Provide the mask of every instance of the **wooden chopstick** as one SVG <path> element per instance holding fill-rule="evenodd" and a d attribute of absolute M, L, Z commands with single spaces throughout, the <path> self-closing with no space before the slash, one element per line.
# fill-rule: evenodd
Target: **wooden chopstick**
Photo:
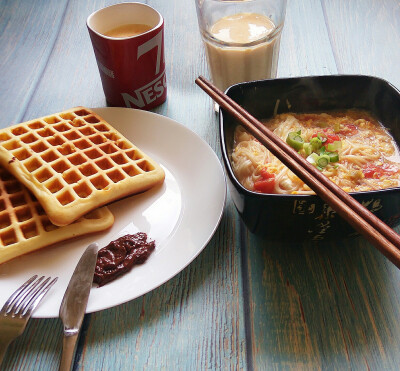
<path fill-rule="evenodd" d="M 194 81 L 217 103 L 225 110 L 239 121 L 245 129 L 255 136 L 263 145 L 303 181 L 357 231 L 361 234 L 395 265 L 400 269 L 400 236 L 392 229 L 351 196 L 324 175 L 291 147 L 263 125 L 263 124 L 215 86 L 201 75 Z"/>

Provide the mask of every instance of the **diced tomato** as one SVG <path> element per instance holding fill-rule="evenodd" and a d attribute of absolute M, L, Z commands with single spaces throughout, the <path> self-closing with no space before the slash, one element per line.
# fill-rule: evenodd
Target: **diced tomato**
<path fill-rule="evenodd" d="M 380 178 L 382 174 L 382 172 L 380 169 L 375 166 L 372 166 L 372 165 L 363 169 L 363 173 L 366 178 Z"/>
<path fill-rule="evenodd" d="M 263 168 L 260 170 L 260 174 L 263 179 L 266 179 L 275 178 L 275 174 L 268 172 L 268 170 L 264 168 Z"/>
<path fill-rule="evenodd" d="M 275 184 L 275 174 L 268 172 L 268 170 L 264 168 L 260 170 L 261 179 L 257 180 L 254 184 L 254 190 L 258 192 L 265 193 L 276 193 L 274 192 Z"/>
<path fill-rule="evenodd" d="M 358 133 L 358 127 L 353 124 L 346 124 L 344 127 L 339 133 L 346 136 L 352 136 Z"/>
<path fill-rule="evenodd" d="M 327 147 L 328 144 L 333 143 L 337 141 L 339 141 L 340 143 L 341 140 L 339 136 L 334 134 L 328 134 L 327 137 L 326 141 L 323 144 L 323 146 Z"/>
<path fill-rule="evenodd" d="M 276 193 L 274 192 L 275 184 L 275 177 L 267 179 L 265 179 L 256 181 L 254 184 L 254 190 L 261 193 Z"/>
<path fill-rule="evenodd" d="M 341 141 L 341 139 L 338 135 L 329 133 L 327 131 L 325 132 L 319 132 L 312 135 L 313 138 L 318 136 L 318 134 L 321 138 L 325 138 L 325 141 L 323 141 L 323 146 L 325 146 L 336 141 Z"/>
<path fill-rule="evenodd" d="M 388 175 L 393 174 L 399 172 L 399 168 L 393 165 L 389 164 L 385 164 L 382 166 L 377 166 L 372 164 L 368 164 L 363 169 L 364 176 L 367 178 L 379 179 L 380 178 L 384 175 Z"/>
<path fill-rule="evenodd" d="M 338 135 L 332 134 L 328 134 L 327 137 L 327 142 L 326 140 L 325 144 L 332 143 L 336 141 L 341 141 L 341 139 Z"/>

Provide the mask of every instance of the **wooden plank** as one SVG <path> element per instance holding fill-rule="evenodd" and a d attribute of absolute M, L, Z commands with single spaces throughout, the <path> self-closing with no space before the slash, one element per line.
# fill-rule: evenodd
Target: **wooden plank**
<path fill-rule="evenodd" d="M 287 7 L 285 23 L 282 36 L 278 66 L 278 77 L 306 76 L 313 75 L 328 75 L 337 73 L 336 65 L 324 19 L 323 9 L 319 1 L 315 0 L 309 0 L 297 2 L 288 2 Z"/>
<path fill-rule="evenodd" d="M 31 319 L 28 323 L 27 327 L 22 335 L 13 342 L 9 347 L 3 362 L 0 368 L 3 371 L 26 370 L 34 371 L 49 370 L 54 370 L 58 369 L 59 359 L 59 349 L 61 349 L 62 339 L 61 335 L 62 329 L 59 319 Z"/>
<path fill-rule="evenodd" d="M 318 247 L 310 245 L 288 244 L 269 241 L 247 234 L 246 238 L 247 260 L 249 277 L 246 283 L 249 295 L 250 328 L 252 349 L 250 362 L 256 370 L 294 369 L 298 370 L 321 369 L 398 369 L 399 359 L 399 345 L 391 340 L 399 333 L 398 317 L 399 313 L 399 271 L 363 240 L 341 240 Z M 324 2 L 322 7 L 318 2 L 309 1 L 300 3 L 289 2 L 288 19 L 283 37 L 281 56 L 290 55 L 280 59 L 279 76 L 286 76 L 323 74 L 325 70 L 331 73 L 355 73 L 377 71 L 374 59 L 365 62 L 370 43 L 353 45 L 355 31 L 354 16 L 359 19 L 371 8 L 364 2 Z M 393 81 L 395 63 L 379 70 L 382 77 L 384 73 Z M 386 42 L 379 45 L 384 56 L 390 53 L 391 44 Z M 383 17 L 380 9 L 380 26 L 387 19 L 393 29 L 392 16 Z M 385 8 L 395 7 L 394 2 L 386 2 Z M 371 7 L 377 10 L 377 2 Z M 351 24 L 350 28 L 342 27 Z"/>
<path fill-rule="evenodd" d="M 400 39 L 400 7 L 398 1 L 387 0 L 366 2 L 362 0 L 346 1 L 327 1 L 322 1 L 326 17 L 328 30 L 339 73 L 352 74 L 363 74 L 376 76 L 386 79 L 400 89 L 400 69 L 398 65 L 400 58 L 400 50 L 397 46 Z"/>
<path fill-rule="evenodd" d="M 250 234 L 243 228 L 243 240 L 246 244 L 248 277 L 245 281 L 245 291 L 248 291 L 250 320 L 248 324 L 250 337 L 251 351 L 249 355 L 249 361 L 255 369 L 311 369 L 321 367 L 323 358 L 320 347 L 312 344 L 315 339 L 310 338 L 308 325 L 306 324 L 303 311 L 308 302 L 296 291 L 299 285 L 309 296 L 307 286 L 298 282 L 309 277 L 302 272 L 306 265 L 304 252 L 295 247 L 282 243 L 268 241 Z M 288 2 L 286 18 L 281 44 L 280 56 L 278 66 L 278 77 L 284 77 L 331 74 L 337 73 L 334 57 L 332 52 L 321 5 L 318 1 L 312 1 Z"/>
<path fill-rule="evenodd" d="M 80 369 L 220 369 L 245 369 L 246 361 L 239 245 L 237 231 L 238 216 L 229 199 L 224 217 L 217 232 L 201 255 L 187 268 L 169 282 L 152 292 L 129 303 L 85 317 L 83 332 L 79 343 L 75 368 Z M 85 23 L 87 16 L 93 11 L 114 2 L 70 0 L 55 44 L 39 82 L 23 116 L 25 120 L 78 105 L 93 107 L 104 106 L 105 101 L 95 60 Z M 198 33 L 194 3 L 183 0 L 169 2 L 156 0 L 147 2 L 161 12 L 165 18 L 165 38 L 168 86 L 169 92 L 167 102 L 153 111 L 176 120 L 194 131 L 209 143 L 219 153 L 219 143 L 217 131 L 217 117 L 212 109 L 212 101 L 195 85 L 194 80 L 198 75 L 207 73 L 204 54 Z M 61 327 L 58 320 L 34 320 L 26 332 L 12 345 L 5 361 L 5 369 L 29 369 L 52 370 L 57 368 L 61 351 Z M 49 330 L 55 336 L 47 337 Z"/>
<path fill-rule="evenodd" d="M 255 369 L 279 369 L 283 367 L 290 369 L 375 369 L 381 367 L 395 370 L 399 361 L 399 344 L 390 340 L 400 330 L 397 319 L 399 314 L 398 287 L 399 272 L 370 246 L 361 240 L 357 242 L 345 240 L 319 246 L 286 245 L 253 238 L 250 248 L 251 296 L 251 310 L 254 317 L 253 324 Z"/>
<path fill-rule="evenodd" d="M 26 107 L 32 96 L 36 92 L 36 88 L 53 47 L 63 18 L 67 0 L 58 1 L 52 0 L 44 2 L 40 0 L 27 1 L 23 0 L 16 0 L 11 3 L 3 0 L 0 3 L 0 48 L 2 55 L 0 62 L 0 79 L 1 91 L 0 110 L 2 114 L 1 128 L 21 121 L 24 114 Z"/>
<path fill-rule="evenodd" d="M 238 246 L 235 240 L 235 226 L 237 217 L 229 201 L 225 215 L 218 231 L 207 247 L 197 259 L 179 275 L 158 289 L 141 298 L 119 308 L 98 313 L 92 316 L 97 321 L 89 327 L 86 342 L 78 366 L 84 368 L 93 365 L 100 367 L 115 365 L 119 369 L 173 369 L 177 370 L 194 369 L 241 369 L 245 367 L 245 341 L 242 313 L 240 278 Z M 148 3 L 161 12 L 165 19 L 165 40 L 168 92 L 167 102 L 153 111 L 174 119 L 193 130 L 210 144 L 213 149 L 219 150 L 216 116 L 212 110 L 212 101 L 193 83 L 196 77 L 207 72 L 200 38 L 197 32 L 197 21 L 193 2 L 178 2 L 166 3 L 160 0 Z M 103 344 L 96 346 L 96 341 L 104 332 L 112 346 L 105 348 Z M 115 348 L 123 353 L 125 357 L 116 357 Z M 98 352 L 104 352 L 104 356 L 99 359 Z M 190 33 L 191 37 L 176 36 Z"/>
<path fill-rule="evenodd" d="M 193 263 L 177 276 L 161 287 L 138 299 L 114 309 L 104 311 L 94 314 L 89 328 L 83 352 L 78 364 L 78 368 L 108 368 L 112 366 L 116 369 L 148 369 L 157 370 L 161 369 L 182 370 L 213 369 L 245 369 L 245 346 L 241 312 L 241 303 L 235 298 L 240 297 L 241 288 L 238 284 L 238 271 L 232 271 L 231 267 L 238 258 L 231 226 L 233 221 L 225 217 L 219 230 L 211 242 L 204 251 Z M 100 338 L 107 339 L 107 346 L 97 340 Z"/>
<path fill-rule="evenodd" d="M 399 272 L 364 241 L 342 241 L 319 248 L 312 246 L 291 246 L 260 239 L 241 229 L 232 203 L 229 198 L 221 226 L 202 254 L 188 267 L 166 284 L 144 296 L 121 306 L 87 316 L 78 348 L 75 369 L 316 369 L 398 369 L 399 345 L 394 341 L 400 332 L 398 322 Z M 0 46 L 7 56 L 0 64 L 1 80 L 0 107 L 7 109 L 7 123 L 32 118 L 76 105 L 104 106 L 105 102 L 98 72 L 85 23 L 86 18 L 92 11 L 113 2 L 70 0 L 66 9 L 49 2 L 19 0 L 12 3 L 0 2 Z M 360 0 L 351 3 L 308 1 L 288 3 L 287 20 L 282 38 L 279 76 L 291 76 L 359 72 L 376 74 L 400 86 L 396 70 L 397 50 L 384 40 L 398 40 L 398 7 L 395 1 L 374 2 L 371 6 Z M 153 0 L 148 2 L 163 14 L 166 22 L 165 37 L 169 95 L 166 103 L 154 110 L 186 125 L 207 141 L 219 155 L 216 115 L 212 112 L 212 102 L 193 82 L 199 74 L 209 76 L 199 35 L 193 2 Z M 61 349 L 61 324 L 54 320 L 31 320 L 24 334 L 11 345 L 1 370 L 52 370 L 58 367 Z M 379 54 L 392 56 L 379 64 Z M 356 48 L 353 44 L 359 32 L 361 36 Z M 380 53 L 369 53 L 370 44 Z M 374 25 L 369 30 L 365 23 Z"/>

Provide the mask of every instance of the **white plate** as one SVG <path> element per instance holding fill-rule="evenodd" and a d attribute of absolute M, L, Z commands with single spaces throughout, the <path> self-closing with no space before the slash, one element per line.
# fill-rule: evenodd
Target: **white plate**
<path fill-rule="evenodd" d="M 163 166 L 167 176 L 163 185 L 142 194 L 130 197 L 114 203 L 109 206 L 115 217 L 115 222 L 112 228 L 106 232 L 86 236 L 26 255 L 0 265 L 0 308 L 7 299 L 23 282 L 34 274 L 58 276 L 59 280 L 44 299 L 34 313 L 33 317 L 40 318 L 57 317 L 61 301 L 73 271 L 84 249 L 92 242 L 97 242 L 101 248 L 111 241 L 125 234 L 140 231 L 147 233 L 149 238 L 156 241 L 156 248 L 145 264 L 133 268 L 130 272 L 101 288 L 93 287 L 89 299 L 87 312 L 93 312 L 112 307 L 136 298 L 163 284 L 187 266 L 204 248 L 214 233 L 219 223 L 223 212 L 226 196 L 226 185 L 223 169 L 216 155 L 206 142 L 184 126 L 168 118 L 149 112 L 124 108 L 99 108 L 94 110 L 141 149 Z"/>

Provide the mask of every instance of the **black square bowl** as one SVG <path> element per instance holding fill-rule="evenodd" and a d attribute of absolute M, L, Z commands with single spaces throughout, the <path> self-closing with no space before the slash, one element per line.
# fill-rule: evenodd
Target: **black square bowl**
<path fill-rule="evenodd" d="M 271 118 L 275 113 L 293 112 L 297 113 L 334 111 L 352 109 L 366 110 L 378 119 L 392 134 L 396 142 L 400 144 L 400 92 L 387 81 L 372 76 L 352 75 L 332 75 L 264 80 L 238 84 L 229 88 L 226 93 L 259 120 Z M 309 240 L 316 241 L 346 237 L 356 235 L 355 230 L 316 195 L 289 195 L 263 194 L 250 191 L 243 187 L 236 178 L 232 170 L 230 157 L 233 149 L 234 130 L 239 123 L 221 108 L 219 113 L 220 141 L 230 192 L 234 203 L 242 219 L 250 231 L 258 235 L 267 236 L 271 239 L 288 240 L 299 242 Z M 356 199 L 391 227 L 397 226 L 400 222 L 400 187 L 382 190 L 350 193 Z"/>

